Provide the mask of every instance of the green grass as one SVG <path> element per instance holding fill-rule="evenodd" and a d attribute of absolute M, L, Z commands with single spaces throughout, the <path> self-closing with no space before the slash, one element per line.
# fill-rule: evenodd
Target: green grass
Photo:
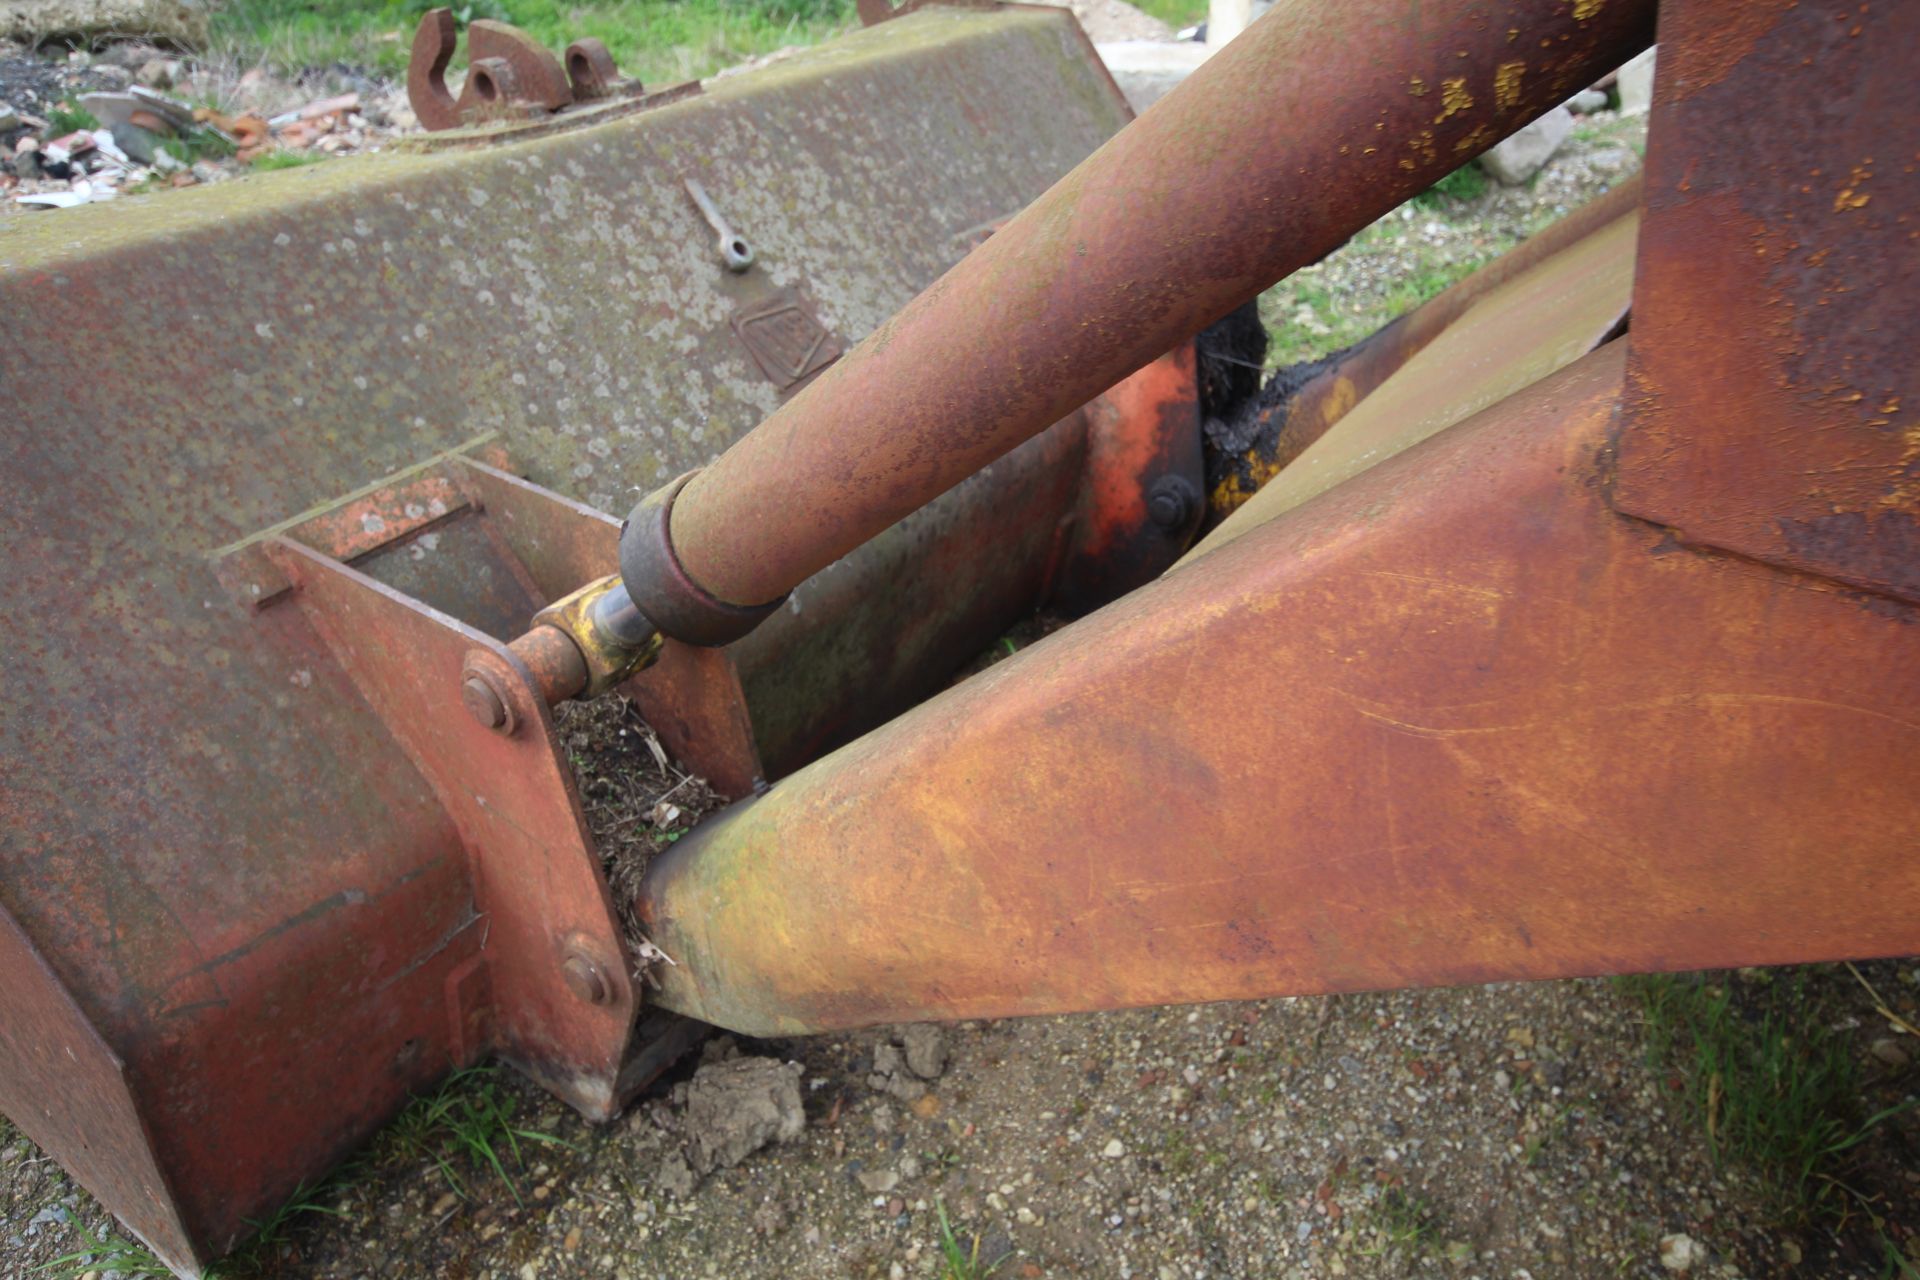
<path fill-rule="evenodd" d="M 604 41 L 623 73 L 654 84 L 705 76 L 734 63 L 791 44 L 813 44 L 858 24 L 853 0 L 469 0 L 452 5 L 463 23 L 476 17 L 512 22 L 556 52 L 578 37 L 596 37 Z M 228 0 L 213 12 L 212 49 L 243 64 L 261 62 L 288 71 L 341 64 L 403 76 L 419 16 L 433 6 L 428 0 Z"/>
<path fill-rule="evenodd" d="M 1449 252 L 1410 239 L 1407 253 L 1412 261 L 1410 269 L 1378 294 L 1362 299 L 1337 297 L 1311 268 L 1287 279 L 1260 297 L 1260 313 L 1269 333 L 1268 369 L 1279 368 L 1340 350 L 1368 336 L 1399 315 L 1421 305 L 1497 256 L 1508 244 L 1491 245 L 1483 252 L 1454 258 Z M 1365 229 L 1349 243 L 1357 248 L 1379 247 L 1384 240 L 1400 232 L 1396 224 L 1382 222 Z"/>
<path fill-rule="evenodd" d="M 1477 163 L 1469 163 L 1447 175 L 1426 192 L 1414 197 L 1414 204 L 1424 208 L 1446 208 L 1451 204 L 1467 203 L 1476 200 L 1488 190 L 1489 180 Z"/>
<path fill-rule="evenodd" d="M 1882 1250 L 1881 1267 L 1878 1274 L 1882 1280 L 1920 1280 L 1920 1264 L 1901 1249 L 1883 1233 L 1877 1237 Z"/>
<path fill-rule="evenodd" d="M 509 1168 L 524 1164 L 523 1144 L 534 1143 L 573 1149 L 565 1140 L 513 1124 L 514 1100 L 503 1091 L 492 1066 L 457 1071 L 431 1093 L 416 1096 L 385 1131 L 382 1140 L 388 1152 L 404 1160 L 424 1160 L 438 1170 L 453 1191 L 466 1200 L 476 1191 L 471 1169 L 498 1177 L 518 1204 L 522 1202 Z M 240 1280 L 244 1277 L 273 1274 L 276 1251 L 297 1223 L 312 1216 L 345 1217 L 338 1202 L 367 1170 L 364 1160 L 356 1159 L 313 1186 L 303 1182 L 282 1204 L 260 1219 L 246 1219 L 253 1233 L 243 1248 L 206 1271 L 210 1280 Z M 58 1280 L 75 1280 L 91 1271 L 108 1276 L 167 1278 L 169 1271 L 151 1251 L 120 1238 L 109 1226 L 96 1235 L 76 1219 L 70 1219 L 80 1236 L 81 1245 L 35 1270 Z M 990 1272 L 982 1271 L 960 1280 L 979 1280 Z"/>
<path fill-rule="evenodd" d="M 99 128 L 99 122 L 91 112 L 62 101 L 48 111 L 49 128 L 45 136 L 50 139 L 56 139 L 82 129 L 90 131 Z"/>
<path fill-rule="evenodd" d="M 253 160 L 250 167 L 257 172 L 266 172 L 307 166 L 319 163 L 327 158 L 324 153 L 292 150 L 282 148 L 263 153 Z"/>
<path fill-rule="evenodd" d="M 1206 0 L 1133 0 L 1135 7 L 1166 23 L 1176 31 L 1203 21 L 1209 12 Z"/>
<path fill-rule="evenodd" d="M 162 147 L 177 159 L 188 165 L 203 159 L 217 160 L 235 155 L 236 148 L 233 142 L 211 127 L 195 125 L 165 142 Z"/>
<path fill-rule="evenodd" d="M 524 1164 L 522 1142 L 572 1149 L 570 1144 L 551 1135 L 515 1126 L 513 1100 L 502 1095 L 492 1067 L 476 1067 L 452 1074 L 434 1093 L 417 1096 L 389 1127 L 384 1136 L 405 1158 L 423 1159 L 433 1164 L 456 1194 L 469 1199 L 473 1190 L 456 1169 L 456 1158 L 464 1156 L 473 1167 L 494 1173 L 506 1186 L 517 1204 L 522 1201 L 507 1166 L 509 1160 L 516 1166 Z"/>
<path fill-rule="evenodd" d="M 1847 1212 L 1844 1174 L 1848 1155 L 1881 1124 L 1913 1106 L 1908 1103 L 1870 1115 L 1861 1114 L 1859 1077 L 1851 1044 L 1833 1027 L 1835 1013 L 1802 970 L 1737 977 L 1722 973 L 1636 976 L 1616 980 L 1643 1008 L 1650 1062 L 1671 1071 L 1683 1105 L 1703 1131 L 1715 1165 L 1735 1163 L 1753 1171 L 1776 1212 L 1790 1221 L 1807 1221 Z"/>
<path fill-rule="evenodd" d="M 1367 1218 L 1374 1234 L 1373 1243 L 1360 1249 L 1361 1254 L 1379 1257 L 1395 1252 L 1416 1253 L 1433 1232 L 1433 1206 L 1426 1198 L 1396 1185 L 1385 1187 L 1371 1207 Z"/>
<path fill-rule="evenodd" d="M 157 1280 L 165 1280 L 171 1273 L 158 1257 L 144 1247 L 124 1241 L 110 1229 L 105 1229 L 97 1236 L 82 1223 L 74 1221 L 73 1225 L 84 1241 L 83 1247 L 34 1268 L 34 1273 L 45 1274 L 60 1280 L 74 1280 L 89 1273 L 125 1277 L 153 1277 Z"/>
<path fill-rule="evenodd" d="M 247 1219 L 247 1224 L 255 1233 L 250 1248 L 254 1251 L 268 1251 L 281 1242 L 289 1228 L 300 1219 L 315 1214 L 337 1217 L 344 1216 L 343 1209 L 321 1202 L 321 1193 L 332 1188 L 337 1180 L 330 1177 L 314 1188 L 303 1181 L 282 1205 L 261 1220 Z"/>
<path fill-rule="evenodd" d="M 937 1198 L 935 1204 L 938 1222 L 942 1269 L 939 1280 L 984 1280 L 993 1275 L 1004 1262 L 1007 1255 L 984 1264 L 979 1257 L 981 1241 L 977 1232 L 972 1238 L 970 1247 L 962 1246 L 956 1236 L 942 1200 Z"/>

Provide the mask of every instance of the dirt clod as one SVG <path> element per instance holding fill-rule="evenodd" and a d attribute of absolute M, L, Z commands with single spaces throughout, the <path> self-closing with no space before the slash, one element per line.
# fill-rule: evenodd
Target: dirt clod
<path fill-rule="evenodd" d="M 769 1143 L 786 1142 L 798 1137 L 806 1126 L 799 1082 L 801 1065 L 764 1057 L 738 1056 L 702 1065 L 690 1080 L 676 1086 L 663 1109 L 662 1124 L 681 1138 L 681 1148 L 663 1157 L 658 1180 L 662 1188 L 682 1197 L 690 1193 L 700 1178 L 718 1169 L 733 1167 Z"/>
<path fill-rule="evenodd" d="M 944 1072 L 949 1057 L 944 1032 L 935 1024 L 915 1024 L 906 1028 L 902 1036 L 902 1041 L 907 1067 L 916 1076 L 929 1081 L 936 1079 Z"/>
<path fill-rule="evenodd" d="M 946 1069 L 948 1054 L 945 1036 L 939 1027 L 931 1024 L 917 1024 L 901 1029 L 897 1037 L 882 1040 L 874 1049 L 873 1068 L 868 1077 L 869 1087 L 908 1103 L 915 1103 L 928 1094 L 927 1082 L 938 1078 Z"/>

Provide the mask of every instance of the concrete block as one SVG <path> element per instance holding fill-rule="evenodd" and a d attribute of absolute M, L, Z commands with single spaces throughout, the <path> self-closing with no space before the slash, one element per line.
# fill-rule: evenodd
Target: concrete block
<path fill-rule="evenodd" d="M 1645 114 L 1651 107 L 1657 48 L 1649 48 L 1619 69 L 1616 83 L 1620 101 L 1620 110 L 1623 115 Z"/>
<path fill-rule="evenodd" d="M 1120 41 L 1095 45 L 1096 49 L 1136 113 L 1145 111 L 1202 64 L 1213 51 L 1208 45 L 1190 42 Z"/>
<path fill-rule="evenodd" d="M 1572 131 L 1572 113 L 1563 106 L 1555 108 L 1499 143 L 1480 158 L 1481 167 L 1504 185 L 1515 186 L 1525 183 L 1547 162 Z"/>

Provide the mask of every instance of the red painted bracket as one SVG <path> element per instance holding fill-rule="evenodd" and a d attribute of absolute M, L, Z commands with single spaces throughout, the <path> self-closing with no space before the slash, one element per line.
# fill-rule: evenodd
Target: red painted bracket
<path fill-rule="evenodd" d="M 593 510 L 470 457 L 453 456 L 362 493 L 240 548 L 228 560 L 238 577 L 267 583 L 254 597 L 295 603 L 371 709 L 425 778 L 465 845 L 482 937 L 480 956 L 449 977 L 447 1004 L 456 1059 L 469 1061 L 492 1048 L 587 1116 L 604 1120 L 672 1058 L 661 1046 L 686 1039 L 685 1029 L 636 1022 L 641 1002 L 635 972 L 549 711 L 531 674 L 499 636 L 375 577 L 374 561 L 428 534 L 441 535 L 438 554 L 484 558 L 453 576 L 469 592 L 485 581 L 525 613 L 615 570 L 619 524 Z M 729 796 L 746 794 L 761 772 L 738 679 L 724 653 L 674 648 L 660 666 L 623 686 L 677 758 Z M 503 735 L 476 723 L 461 703 L 462 670 L 477 655 L 505 680 L 522 717 L 517 731 Z M 463 539 L 456 526 L 469 520 L 479 524 Z"/>

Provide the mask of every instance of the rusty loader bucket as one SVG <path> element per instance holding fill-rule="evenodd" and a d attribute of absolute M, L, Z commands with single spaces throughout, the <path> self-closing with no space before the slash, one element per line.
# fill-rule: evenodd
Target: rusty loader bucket
<path fill-rule="evenodd" d="M 752 72 L 656 93 L 620 87 L 588 48 L 507 112 L 444 91 L 449 31 L 430 19 L 417 46 L 445 128 L 399 152 L 31 222 L 0 236 L 0 547 L 6 565 L 0 755 L 0 1107 L 182 1274 L 193 1274 L 450 1068 L 498 1054 L 593 1118 L 610 1118 L 709 1024 L 757 1034 L 1201 1000 L 1920 951 L 1920 471 L 1915 457 L 1914 48 L 1920 12 L 1823 4 L 1659 4 L 1660 75 L 1646 175 L 1343 354 L 1214 457 L 1205 453 L 1193 335 L 1649 44 L 1651 0 L 1302 0 L 1281 4 L 1137 122 L 1067 13 L 1009 5 L 893 11 L 875 0 L 865 31 Z M 553 709 L 619 690 L 672 751 L 731 801 L 616 895 L 585 822 Z M 1087 615 L 983 674 L 946 687 L 963 662 L 1042 604 Z M 476 59 L 533 56 L 472 32 Z"/>

